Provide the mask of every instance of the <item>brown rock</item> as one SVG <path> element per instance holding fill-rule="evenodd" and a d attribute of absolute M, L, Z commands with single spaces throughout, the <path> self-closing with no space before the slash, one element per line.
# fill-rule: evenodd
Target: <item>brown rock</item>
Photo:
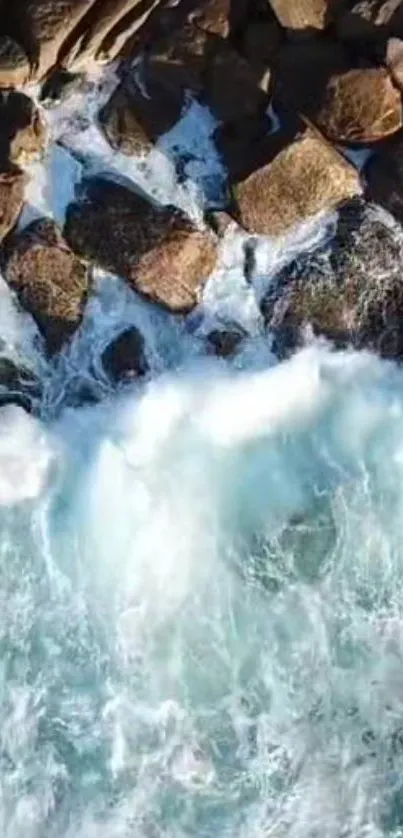
<path fill-rule="evenodd" d="M 9 166 L 5 171 L 0 172 L 0 242 L 13 228 L 17 221 L 23 206 L 25 189 L 27 181 L 27 175 L 17 167 L 13 166 Z"/>
<path fill-rule="evenodd" d="M 381 67 L 364 69 L 355 69 L 333 76 L 327 84 L 322 104 L 315 117 L 315 122 L 327 137 L 335 142 L 370 143 L 384 138 L 396 132 L 402 125 L 402 105 L 400 93 L 395 87 L 387 70 Z"/>
<path fill-rule="evenodd" d="M 113 381 L 117 383 L 121 381 L 129 381 L 147 373 L 148 366 L 145 354 L 144 338 L 136 327 L 130 327 L 123 332 L 109 344 L 102 354 L 102 364 L 106 373 Z"/>
<path fill-rule="evenodd" d="M 114 91 L 109 101 L 101 110 L 99 114 L 99 120 L 102 128 L 109 142 L 113 148 L 129 155 L 134 155 L 148 151 L 161 135 L 170 129 L 180 117 L 183 104 L 181 97 L 152 79 L 148 80 L 145 92 L 127 79 Z"/>
<path fill-rule="evenodd" d="M 402 91 L 403 89 L 403 39 L 397 38 L 390 38 L 387 43 L 385 62 L 393 80 L 397 87 Z"/>
<path fill-rule="evenodd" d="M 29 162 L 34 156 L 44 149 L 47 135 L 45 124 L 37 108 L 31 98 L 17 91 L 0 91 L 0 154 L 6 159 L 10 159 L 13 163 L 22 164 Z"/>
<path fill-rule="evenodd" d="M 199 229 L 179 211 L 169 206 L 154 206 L 144 198 L 112 182 L 99 179 L 88 183 L 87 201 L 70 205 L 67 212 L 65 231 L 66 238 L 75 252 L 126 279 L 136 291 L 174 312 L 185 312 L 191 310 L 197 302 L 199 288 L 204 284 L 214 266 L 216 258 L 216 243 L 212 235 Z"/>
<path fill-rule="evenodd" d="M 10 244 L 5 276 L 8 283 L 16 292 L 23 307 L 33 315 L 44 338 L 48 351 L 52 353 L 59 350 L 63 344 L 75 331 L 81 320 L 88 287 L 87 268 L 69 249 L 53 221 L 45 219 L 33 223 L 22 232 L 16 234 Z"/>
<path fill-rule="evenodd" d="M 359 0 L 352 4 L 351 8 L 341 15 L 338 21 L 338 32 L 341 37 L 350 40 L 370 41 L 395 35 L 399 37 L 403 34 L 403 5 L 402 0 Z"/>
<path fill-rule="evenodd" d="M 88 10 L 95 4 L 96 0 L 16 0 L 8 5 L 7 14 L 7 31 L 22 46 L 29 58 L 33 77 L 41 79 L 56 63 L 63 43 L 78 25 Z"/>
<path fill-rule="evenodd" d="M 345 0 L 269 0 L 270 3 L 278 19 L 282 26 L 288 29 L 296 31 L 313 30 L 311 29 L 323 30 L 333 20 L 335 13 L 339 11 L 344 1 Z"/>
<path fill-rule="evenodd" d="M 280 355 L 287 354 L 304 341 L 304 333 L 307 326 L 317 335 L 324 335 L 339 347 L 351 344 L 355 347 L 371 349 L 388 358 L 403 358 L 403 321 L 401 314 L 403 307 L 403 242 L 401 230 L 385 221 L 378 208 L 360 201 L 352 201 L 341 208 L 335 239 L 322 245 L 316 250 L 303 253 L 283 269 L 272 282 L 262 305 L 262 311 L 274 337 L 274 349 Z"/>
<path fill-rule="evenodd" d="M 315 132 L 308 128 L 280 151 L 267 165 L 255 172 L 234 188 L 234 196 L 236 204 L 236 219 L 249 232 L 261 235 L 277 236 L 289 231 L 293 226 L 322 211 L 331 211 L 344 200 L 361 192 L 358 173 L 336 150 Z"/>
<path fill-rule="evenodd" d="M 28 82 L 30 74 L 30 66 L 28 58 L 25 52 L 19 44 L 10 37 L 6 35 L 0 35 L 0 87 L 5 88 L 21 86 Z"/>
<path fill-rule="evenodd" d="M 396 139 L 391 141 L 377 154 L 370 159 L 365 170 L 365 174 L 367 185 L 366 195 L 372 200 L 381 205 L 391 213 L 399 222 L 403 224 L 403 140 L 400 133 Z"/>

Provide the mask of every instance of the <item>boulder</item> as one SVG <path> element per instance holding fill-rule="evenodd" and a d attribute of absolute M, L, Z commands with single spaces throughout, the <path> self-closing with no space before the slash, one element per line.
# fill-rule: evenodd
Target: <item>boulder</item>
<path fill-rule="evenodd" d="M 199 290 L 207 279 L 216 261 L 216 241 L 208 231 L 200 230 L 181 212 L 170 206 L 155 206 L 143 197 L 107 180 L 95 179 L 88 182 L 86 199 L 68 206 L 65 228 L 65 236 L 73 250 L 84 258 L 126 279 L 134 290 L 174 312 L 187 312 L 197 304 Z"/>
<path fill-rule="evenodd" d="M 399 222 L 403 224 L 403 140 L 400 133 L 396 138 L 385 145 L 380 152 L 372 157 L 365 168 L 366 192 L 368 199 L 374 201 L 382 206 L 392 214 Z"/>
<path fill-rule="evenodd" d="M 7 34 L 13 37 L 24 50 L 29 59 L 33 78 L 40 79 L 57 63 L 63 43 L 76 28 L 88 10 L 95 5 L 96 0 L 16 0 L 11 4 L 7 4 Z"/>
<path fill-rule="evenodd" d="M 302 343 L 308 331 L 327 337 L 339 348 L 351 345 L 358 349 L 365 348 L 373 350 L 386 358 L 401 358 L 403 354 L 403 321 L 401 314 L 403 303 L 403 239 L 401 230 L 389 222 L 378 207 L 357 200 L 348 203 L 341 209 L 335 238 L 327 242 L 314 251 L 305 252 L 284 268 L 270 284 L 269 290 L 262 302 L 262 312 L 274 337 L 274 349 L 281 356 L 286 355 Z"/>
<path fill-rule="evenodd" d="M 347 40 L 373 41 L 384 39 L 390 36 L 403 36 L 403 0 L 356 0 L 349 9 L 344 11 L 338 20 L 338 34 Z"/>
<path fill-rule="evenodd" d="M 135 155 L 143 152 L 147 152 L 163 133 L 171 129 L 180 117 L 183 105 L 182 97 L 174 92 L 165 88 L 158 82 L 152 79 L 148 80 L 146 89 L 139 87 L 127 77 L 116 89 L 109 100 L 99 113 L 99 122 L 106 137 L 113 148 L 129 155 Z"/>
<path fill-rule="evenodd" d="M 301 33 L 305 31 L 309 32 L 312 30 L 323 30 L 333 19 L 335 15 L 345 4 L 345 0 L 269 0 L 270 3 L 279 21 L 282 26 L 295 32 Z"/>
<path fill-rule="evenodd" d="M 24 94 L 13 90 L 0 91 L 0 154 L 3 159 L 8 159 L 17 164 L 26 164 L 35 156 L 44 149 L 47 136 L 45 124 L 33 100 Z"/>
<path fill-rule="evenodd" d="M 67 339 L 74 333 L 81 320 L 88 287 L 88 272 L 86 267 L 68 247 L 56 225 L 50 219 L 42 219 L 32 223 L 23 231 L 14 235 L 9 244 L 5 275 L 7 282 L 16 292 L 22 306 L 33 315 L 44 338 L 47 349 L 50 354 L 59 350 Z"/>
<path fill-rule="evenodd" d="M 10 88 L 21 86 L 28 82 L 30 75 L 30 64 L 26 54 L 22 47 L 12 38 L 6 35 L 0 35 L 0 88 Z"/>
<path fill-rule="evenodd" d="M 234 215 L 239 224 L 246 230 L 253 234 L 276 236 L 286 233 L 295 225 L 304 221 L 320 212 L 332 210 L 345 200 L 361 193 L 359 175 L 353 166 L 316 132 L 310 128 L 306 128 L 273 157 L 271 161 L 234 187 Z"/>
<path fill-rule="evenodd" d="M 16 166 L 6 165 L 0 173 L 0 243 L 14 227 L 17 221 L 23 206 L 24 200 L 25 189 L 28 179 L 26 174 Z"/>
<path fill-rule="evenodd" d="M 102 354 L 101 360 L 104 369 L 109 378 L 116 383 L 123 381 L 127 382 L 145 374 L 148 369 L 148 365 L 145 355 L 145 351 L 144 338 L 138 329 L 134 327 L 130 327 L 117 336 L 107 347 Z"/>
<path fill-rule="evenodd" d="M 401 95 L 399 91 L 394 85 L 387 69 L 379 67 L 361 69 L 353 69 L 347 72 L 332 76 L 325 88 L 322 103 L 314 117 L 315 123 L 328 138 L 335 142 L 345 142 L 366 144 L 381 140 L 401 129 L 403 119 Z"/>

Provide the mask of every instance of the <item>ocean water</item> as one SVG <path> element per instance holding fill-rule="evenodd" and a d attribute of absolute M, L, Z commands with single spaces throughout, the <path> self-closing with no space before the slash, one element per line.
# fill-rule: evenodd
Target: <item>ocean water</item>
<path fill-rule="evenodd" d="M 255 283 L 246 282 L 243 271 L 244 235 L 230 229 L 222 246 L 219 263 L 196 312 L 187 319 L 174 318 L 137 298 L 118 278 L 98 273 L 81 330 L 59 358 L 47 363 L 32 320 L 19 309 L 0 281 L 0 353 L 31 368 L 43 382 L 43 394 L 34 416 L 11 404 L 0 409 L 0 837 L 6 838 L 402 838 L 403 829 L 403 369 L 366 352 L 335 352 L 325 342 L 312 342 L 287 361 L 275 362 L 257 303 L 273 271 L 300 249 L 314 246 L 336 222 L 318 218 L 282 242 L 259 242 Z M 133 163 L 106 150 L 92 117 L 104 89 L 85 94 L 88 122 L 82 120 L 82 99 L 50 114 L 55 138 L 44 162 L 31 165 L 30 205 L 20 224 L 45 211 L 62 222 L 64 209 L 83 173 L 104 170 L 183 205 L 198 218 L 202 209 L 199 187 L 211 174 L 201 164 L 210 158 L 208 131 L 191 133 L 204 114 L 194 108 L 163 148 L 189 137 L 199 155 L 186 182 L 177 184 L 170 163 L 157 156 Z M 105 344 L 131 323 L 143 330 L 151 373 L 140 382 L 115 388 L 104 376 L 99 360 Z M 248 332 L 238 357 L 227 361 L 206 355 L 204 336 L 211 327 L 230 319 Z M 100 401 L 82 404 L 89 389 Z M 114 77 L 101 81 L 109 93 Z"/>

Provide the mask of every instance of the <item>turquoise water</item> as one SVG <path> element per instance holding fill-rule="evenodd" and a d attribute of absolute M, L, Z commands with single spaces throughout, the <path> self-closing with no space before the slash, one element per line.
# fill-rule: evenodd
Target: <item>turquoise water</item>
<path fill-rule="evenodd" d="M 230 838 L 323 838 L 403 835 L 403 716 L 403 371 L 365 354 L 337 353 L 315 345 L 276 367 L 236 368 L 213 361 L 156 376 L 152 382 L 108 396 L 100 405 L 65 410 L 56 418 L 28 419 L 18 407 L 0 414 L 0 428 L 10 447 L 1 448 L 0 667 L 0 833 L 3 838 Z"/>

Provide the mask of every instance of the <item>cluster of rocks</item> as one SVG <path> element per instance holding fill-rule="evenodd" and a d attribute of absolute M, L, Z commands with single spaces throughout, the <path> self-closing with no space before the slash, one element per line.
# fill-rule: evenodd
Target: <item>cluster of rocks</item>
<path fill-rule="evenodd" d="M 400 310 L 400 278 L 402 259 L 399 235 L 362 200 L 378 202 L 403 223 L 403 164 L 399 163 L 403 146 L 403 0 L 176 0 L 15 0 L 12 6 L 0 1 L 0 239 L 5 276 L 24 306 L 34 315 L 50 353 L 58 351 L 80 322 L 88 293 L 91 264 L 119 274 L 140 294 L 176 313 L 187 313 L 197 304 L 200 290 L 214 267 L 220 233 L 231 220 L 253 236 L 281 236 L 316 214 L 341 208 L 336 244 L 287 266 L 272 284 L 261 310 L 275 333 L 279 352 L 297 343 L 306 324 L 337 342 L 371 347 L 389 356 L 401 356 L 403 345 L 396 323 Z M 228 189 L 218 217 L 210 214 L 205 227 L 199 228 L 184 213 L 171 206 L 158 206 L 149 199 L 109 180 L 97 178 L 84 182 L 79 198 L 69 206 L 63 231 L 51 219 L 41 219 L 20 232 L 14 229 L 23 205 L 26 180 L 24 164 L 45 147 L 47 134 L 43 119 L 31 99 L 15 88 L 32 81 L 40 85 L 42 100 L 65 96 L 92 66 L 117 59 L 120 82 L 99 113 L 99 125 L 111 147 L 129 156 L 148 151 L 195 100 L 208 107 L 216 120 L 215 142 L 227 172 Z M 105 365 L 113 377 L 118 368 L 130 375 L 146 371 L 142 341 L 133 331 L 120 337 L 115 361 L 106 355 Z M 211 336 L 208 345 L 228 356 L 240 341 L 218 333 Z M 353 164 L 350 152 L 369 147 L 373 153 L 363 171 Z M 121 366 L 119 359 L 131 353 L 138 361 Z"/>

